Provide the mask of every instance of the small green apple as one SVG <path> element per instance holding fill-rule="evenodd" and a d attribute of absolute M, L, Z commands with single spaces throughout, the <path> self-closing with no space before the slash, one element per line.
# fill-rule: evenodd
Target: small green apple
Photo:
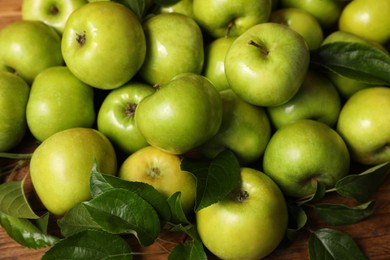
<path fill-rule="evenodd" d="M 218 202 L 196 212 L 196 226 L 201 240 L 207 249 L 221 259 L 262 259 L 274 251 L 284 237 L 288 221 L 288 213 L 285 199 L 279 187 L 265 174 L 257 170 L 250 168 L 241 168 L 241 181 L 238 188 L 225 198 Z"/>
<path fill-rule="evenodd" d="M 46 68 L 54 66 L 60 66 L 64 64 L 61 51 L 61 39 L 57 32 L 54 29 L 40 21 L 17 21 L 8 25 L 0 30 L 0 70 L 13 72 L 17 74 L 25 80 L 30 86 L 36 75 Z"/>
<path fill-rule="evenodd" d="M 26 107 L 29 96 L 30 88 L 28 84 L 20 77 L 12 73 L 4 71 L 0 71 L 0 123 L 0 152 L 5 152 L 13 148 L 20 143 L 25 134 L 27 129 L 26 115 Z"/>
<path fill-rule="evenodd" d="M 232 44 L 226 54 L 225 63 L 225 73 L 231 88 L 235 93 L 249 103 L 254 105 L 263 106 L 276 106 L 285 103 L 293 97 L 299 89 L 303 81 L 309 66 L 309 48 L 303 37 L 290 28 L 284 25 L 276 23 L 264 23 L 253 26 L 237 38 Z"/>
<path fill-rule="evenodd" d="M 138 105 L 135 114 L 135 121 L 140 131 L 150 145 L 158 147 L 163 150 L 178 154 L 183 154 L 199 146 L 212 137 L 218 132 L 222 121 L 222 101 L 219 93 L 208 79 L 198 74 L 190 73 L 184 73 L 176 76 L 169 82 L 160 86 L 160 87 L 155 93 L 144 98 Z"/>
<path fill-rule="evenodd" d="M 263 157 L 263 168 L 265 173 L 273 179 L 287 196 L 300 198 L 314 194 L 317 188 L 318 182 L 324 184 L 326 188 L 333 188 L 337 181 L 349 173 L 350 157 L 348 149 L 342 137 L 333 129 L 324 123 L 307 119 L 302 119 L 278 129 L 272 136 L 268 144 Z"/>
<path fill-rule="evenodd" d="M 104 173 L 114 175 L 117 169 L 117 161 L 115 152 L 113 147 L 109 140 L 101 133 L 91 128 L 72 128 L 57 133 L 48 138 L 37 147 L 32 156 L 30 164 L 30 173 L 33 186 L 38 196 L 47 210 L 55 215 L 62 215 L 77 204 L 90 198 L 90 177 L 92 168 L 95 161 L 99 170 Z"/>
<path fill-rule="evenodd" d="M 139 19 L 129 8 L 119 3 L 108 1 L 88 3 L 75 10 L 69 17 L 64 29 L 61 48 L 64 59 L 71 72 L 82 81 L 93 87 L 101 89 L 113 89 L 121 86 L 130 80 L 138 71 L 144 61 L 146 50 L 145 36 Z"/>
<path fill-rule="evenodd" d="M 356 162 L 367 165 L 374 165 L 390 161 L 390 149 L 389 145 L 390 141 L 390 88 L 377 86 L 361 90 L 352 95 L 346 102 L 341 111 L 337 126 L 337 130 L 349 147 L 352 159 Z"/>
<path fill-rule="evenodd" d="M 81 81 L 72 74 L 66 66 L 56 66 L 45 69 L 37 75 L 32 85 L 29 98 L 26 109 L 26 117 L 28 126 L 32 134 L 37 140 L 41 142 L 55 133 L 69 128 L 78 127 L 91 127 L 95 121 L 94 94 L 93 88 Z"/>
<path fill-rule="evenodd" d="M 168 198 L 176 192 L 181 192 L 181 203 L 183 210 L 186 214 L 190 214 L 194 206 L 196 195 L 196 179 L 190 172 L 182 171 L 180 166 L 181 162 L 180 156 L 169 153 L 152 146 L 148 146 L 140 149 L 126 158 L 119 168 L 119 177 L 125 180 L 143 182 L 151 185 L 161 193 Z"/>
<path fill-rule="evenodd" d="M 203 36 L 200 28 L 193 19 L 182 14 L 174 13 L 163 13 L 151 17 L 144 22 L 143 26 L 145 33 L 147 49 L 145 61 L 140 70 L 139 74 L 143 80 L 152 85 L 165 83 L 169 81 L 175 76 L 181 73 L 201 73 L 204 61 Z"/>

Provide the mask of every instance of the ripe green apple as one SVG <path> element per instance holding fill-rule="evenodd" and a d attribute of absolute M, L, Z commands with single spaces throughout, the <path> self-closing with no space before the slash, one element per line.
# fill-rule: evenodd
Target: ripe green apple
<path fill-rule="evenodd" d="M 26 132 L 27 126 L 25 112 L 30 90 L 29 85 L 20 77 L 10 72 L 4 71 L 0 71 L 0 123 L 0 152 L 5 152 L 13 148 L 20 143 Z"/>
<path fill-rule="evenodd" d="M 29 98 L 26 109 L 26 117 L 28 126 L 32 134 L 37 140 L 41 142 L 55 133 L 69 128 L 78 127 L 92 127 L 96 116 L 94 105 L 94 93 L 93 88 L 81 81 L 72 74 L 66 66 L 56 66 L 45 69 L 37 75 L 32 85 Z"/>
<path fill-rule="evenodd" d="M 313 50 L 321 46 L 324 36 L 322 28 L 320 24 L 316 18 L 310 13 L 302 9 L 296 8 L 281 8 L 283 9 L 278 9 L 271 13 L 270 17 L 269 22 L 274 22 L 284 24 L 288 26 L 300 34 L 304 38 L 308 45 L 310 50 Z"/>
<path fill-rule="evenodd" d="M 145 33 L 147 50 L 145 60 L 139 72 L 142 79 L 151 85 L 167 83 L 175 76 L 181 73 L 201 73 L 204 61 L 203 36 L 200 28 L 193 19 L 182 14 L 174 13 L 163 13 L 151 17 L 144 22 L 143 26 Z"/>
<path fill-rule="evenodd" d="M 287 196 L 299 198 L 307 196 L 315 193 L 318 182 L 324 184 L 326 188 L 333 188 L 337 181 L 349 173 L 350 157 L 348 149 L 345 143 L 339 134 L 333 129 L 324 123 L 308 119 L 302 119 L 278 129 L 272 136 L 268 144 L 263 157 L 263 169 L 265 173 L 273 179 Z"/>
<path fill-rule="evenodd" d="M 14 72 L 24 79 L 29 84 L 31 84 L 37 74 L 48 67 L 55 66 L 59 66 L 64 64 L 61 51 L 61 39 L 57 32 L 54 29 L 40 21 L 17 21 L 8 25 L 0 30 L 0 70 Z"/>
<path fill-rule="evenodd" d="M 293 97 L 299 89 L 303 81 L 309 66 L 309 48 L 303 37 L 290 28 L 284 25 L 276 23 L 264 23 L 253 26 L 237 38 L 232 44 L 226 54 L 225 63 L 225 70 L 226 76 L 231 87 L 235 93 L 249 103 L 260 106 L 276 106 L 285 103 Z"/>
<path fill-rule="evenodd" d="M 190 73 L 184 73 L 176 76 L 169 82 L 160 86 L 160 88 L 155 93 L 144 98 L 138 105 L 135 114 L 135 121 L 140 131 L 150 145 L 158 147 L 163 150 L 176 154 L 183 154 L 199 146 L 212 137 L 218 132 L 222 121 L 222 101 L 219 93 L 208 79 L 198 74 Z"/>
<path fill-rule="evenodd" d="M 202 147 L 202 153 L 208 157 L 213 158 L 218 155 L 218 153 L 225 149 L 229 149 L 235 153 L 240 161 L 241 165 L 248 165 L 257 161 L 263 154 L 271 135 L 271 125 L 264 108 L 252 105 L 246 102 L 236 95 L 231 89 L 228 89 L 220 92 L 223 104 L 223 117 L 221 126 L 217 134 L 205 143 Z"/>
<path fill-rule="evenodd" d="M 344 139 L 350 150 L 352 159 L 356 162 L 367 165 L 374 165 L 390 161 L 390 149 L 389 145 L 390 139 L 390 88 L 377 86 L 361 90 L 352 95 L 347 101 L 340 112 L 339 118 L 337 126 L 337 130 Z"/>
<path fill-rule="evenodd" d="M 285 199 L 280 189 L 268 176 L 261 172 L 251 168 L 241 168 L 241 179 L 240 186 L 224 199 L 218 202 L 196 212 L 196 223 L 197 230 L 202 241 L 206 248 L 210 250 L 213 254 L 222 259 L 261 259 L 273 252 L 284 237 L 288 221 L 288 213 Z"/>
<path fill-rule="evenodd" d="M 313 70 L 309 70 L 306 75 L 305 79 L 296 95 L 286 103 L 279 106 L 267 107 L 268 116 L 271 121 L 273 126 L 277 129 L 281 128 L 283 126 L 301 119 L 313 119 L 324 123 L 332 127 L 336 124 L 341 107 L 341 98 L 336 88 L 328 78 L 318 72 Z"/>
<path fill-rule="evenodd" d="M 59 34 L 62 34 L 66 22 L 70 14 L 75 10 L 89 1 L 85 0 L 70 0 L 66 1 L 50 0 L 23 0 L 21 8 L 23 20 L 34 20 L 41 21 L 50 26 L 56 29 Z"/>
<path fill-rule="evenodd" d="M 75 10 L 69 17 L 64 29 L 62 37 L 62 53 L 65 61 L 72 73 L 81 80 L 91 86 L 101 89 L 113 89 L 121 86 L 133 78 L 141 66 L 145 58 L 146 48 L 145 36 L 139 19 L 129 8 L 119 3 L 108 1 L 88 3 Z"/>
<path fill-rule="evenodd" d="M 340 30 L 353 33 L 370 40 L 383 44 L 387 43 L 390 39 L 390 20 L 388 16 L 390 12 L 390 0 L 378 0 L 374 1 L 368 0 L 355 0 L 347 3 L 340 16 L 338 24 Z"/>
<path fill-rule="evenodd" d="M 220 37 L 208 43 L 205 49 L 205 60 L 203 70 L 201 74 L 208 78 L 219 91 L 230 89 L 230 87 L 226 77 L 225 70 L 225 62 L 224 64 L 226 54 L 236 37 Z"/>
<path fill-rule="evenodd" d="M 143 182 L 151 185 L 167 198 L 177 192 L 181 192 L 181 203 L 183 210 L 186 214 L 190 214 L 194 206 L 196 195 L 196 179 L 190 172 L 182 171 L 180 166 L 181 162 L 180 156 L 169 153 L 152 146 L 148 146 L 140 149 L 126 158 L 120 167 L 118 175 L 121 178 L 128 181 L 134 181 Z"/>
<path fill-rule="evenodd" d="M 129 82 L 123 86 L 110 91 L 103 101 L 100 107 L 97 118 L 97 129 L 110 139 L 115 148 L 126 155 L 128 155 L 138 150 L 143 147 L 148 146 L 148 143 L 140 132 L 136 124 L 134 119 L 136 107 L 143 98 L 154 93 L 155 89 L 147 84 L 139 82 Z"/>
<path fill-rule="evenodd" d="M 328 29 L 337 24 L 339 18 L 344 5 L 343 1 L 335 0 L 319 0 L 315 1 L 311 0 L 280 0 L 280 4 L 281 8 L 297 8 L 302 9 L 312 14 L 319 22 L 324 29 Z"/>
<path fill-rule="evenodd" d="M 57 133 L 48 138 L 40 144 L 33 153 L 30 164 L 30 173 L 33 186 L 38 196 L 48 211 L 56 215 L 62 215 L 77 204 L 90 198 L 90 188 L 89 183 L 92 167 L 96 160 L 98 170 L 106 174 L 116 174 L 117 166 L 117 161 L 115 152 L 113 147 L 109 140 L 102 134 L 96 130 L 91 128 L 72 128 Z"/>
<path fill-rule="evenodd" d="M 234 37 L 240 35 L 254 25 L 268 21 L 271 12 L 272 4 L 272 0 L 243 0 L 239 1 L 231 0 L 219 0 L 215 1 L 205 0 L 193 0 L 193 11 L 195 19 L 204 31 L 214 38 L 225 37 L 225 36 Z"/>
<path fill-rule="evenodd" d="M 168 5 L 160 6 L 158 8 L 157 13 L 179 13 L 185 15 L 189 17 L 194 18 L 193 11 L 193 0 L 181 0 L 176 3 L 172 5 Z"/>

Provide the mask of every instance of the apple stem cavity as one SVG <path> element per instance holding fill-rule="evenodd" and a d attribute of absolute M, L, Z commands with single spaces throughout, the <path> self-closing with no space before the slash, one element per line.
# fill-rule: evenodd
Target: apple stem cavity
<path fill-rule="evenodd" d="M 49 13 L 52 15 L 57 15 L 59 12 L 59 10 L 57 6 L 53 5 L 51 5 L 49 9 Z"/>
<path fill-rule="evenodd" d="M 86 40 L 86 33 L 84 30 L 84 32 L 80 34 L 76 33 L 76 40 L 80 46 L 83 46 L 85 44 Z"/>
<path fill-rule="evenodd" d="M 247 43 L 250 45 L 257 47 L 263 55 L 263 56 L 267 57 L 265 56 L 268 56 L 269 52 L 265 47 L 264 45 L 261 45 L 252 40 L 251 40 Z"/>

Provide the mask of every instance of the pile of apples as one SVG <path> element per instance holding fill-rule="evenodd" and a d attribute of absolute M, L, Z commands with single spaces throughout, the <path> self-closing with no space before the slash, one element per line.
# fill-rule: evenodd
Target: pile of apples
<path fill-rule="evenodd" d="M 31 158 L 30 172 L 34 188 L 46 209 L 56 216 L 62 216 L 77 204 L 90 198 L 89 181 L 94 162 L 101 172 L 126 180 L 148 183 L 168 198 L 177 192 L 181 192 L 181 205 L 188 219 L 193 216 L 202 242 L 211 253 L 223 259 L 257 259 L 269 255 L 284 238 L 288 222 L 286 197 L 299 199 L 315 193 L 319 182 L 329 188 L 349 173 L 351 164 L 376 165 L 390 161 L 390 94 L 389 81 L 382 83 L 364 82 L 312 63 L 312 54 L 325 46 L 364 46 L 388 59 L 387 45 L 390 40 L 390 0 L 318 1 L 296 0 L 256 0 L 236 1 L 194 0 L 168 1 L 24 0 L 22 6 L 22 19 L 0 30 L 0 152 L 13 152 L 28 131 L 39 143 Z M 197 174 L 181 169 L 182 158 L 197 160 L 213 160 L 226 150 L 232 151 L 240 166 L 241 178 L 236 187 L 226 198 L 194 212 L 197 195 Z"/>

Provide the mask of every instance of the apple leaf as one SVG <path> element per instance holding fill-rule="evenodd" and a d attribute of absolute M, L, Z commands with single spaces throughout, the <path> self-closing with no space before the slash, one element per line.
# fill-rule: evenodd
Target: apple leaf
<path fill-rule="evenodd" d="M 325 184 L 324 184 L 321 182 L 317 182 L 316 189 L 315 193 L 309 196 L 302 198 L 301 198 L 297 201 L 298 205 L 301 205 L 306 204 L 310 202 L 314 202 L 319 200 L 323 198 L 324 197 L 326 193 L 326 189 Z"/>
<path fill-rule="evenodd" d="M 190 224 L 190 223 L 185 214 L 182 208 L 181 197 L 181 192 L 176 192 L 168 198 L 168 202 L 172 216 L 170 221 L 175 224 Z"/>
<path fill-rule="evenodd" d="M 297 235 L 302 228 L 306 225 L 307 221 L 307 215 L 305 211 L 303 210 L 301 206 L 295 204 L 289 203 L 286 205 L 288 206 L 289 222 L 288 227 L 286 231 L 286 238 L 288 242 L 294 241 Z"/>
<path fill-rule="evenodd" d="M 206 260 L 208 259 L 206 254 L 204 250 L 202 242 L 198 240 L 191 240 L 183 243 L 179 244 L 173 248 L 168 257 L 168 260 L 184 259 L 189 260 Z"/>
<path fill-rule="evenodd" d="M 161 218 L 161 224 L 163 224 L 170 220 L 171 216 L 170 207 L 165 197 L 158 191 L 152 186 L 146 183 L 138 182 L 130 182 L 111 175 L 106 175 L 99 172 L 96 167 L 96 163 L 94 163 L 91 174 L 90 185 L 90 189 L 93 197 L 97 196 L 105 191 L 115 188 L 122 188 L 133 192 L 140 196 L 150 204 L 157 212 Z"/>
<path fill-rule="evenodd" d="M 85 230 L 60 241 L 51 248 L 43 255 L 42 260 L 57 259 L 113 259 L 117 260 L 121 259 L 125 260 L 133 259 L 132 251 L 127 241 L 122 238 L 118 235 L 111 234 L 106 232 L 95 230 Z"/>
<path fill-rule="evenodd" d="M 160 225 L 160 221 L 157 213 L 151 205 L 141 197 L 135 193 L 125 189 L 117 188 L 115 189 L 111 189 L 90 200 L 83 203 L 96 223 L 105 231 L 116 234 L 126 233 L 130 233 L 135 235 L 143 246 L 150 245 L 153 243 L 158 236 L 161 229 Z"/>
<path fill-rule="evenodd" d="M 240 165 L 238 160 L 232 151 L 224 150 L 211 161 L 199 160 L 191 160 L 187 158 L 183 159 L 181 166 L 182 170 L 188 171 L 194 174 L 197 180 L 197 196 L 195 204 L 195 211 L 198 211 L 223 199 L 235 189 L 240 182 Z"/>
<path fill-rule="evenodd" d="M 116 2 L 121 4 L 127 7 L 135 13 L 138 17 L 141 20 L 144 14 L 145 14 L 146 6 L 145 1 L 147 0 L 113 0 L 111 1 Z"/>
<path fill-rule="evenodd" d="M 334 42 L 322 46 L 311 52 L 311 63 L 317 66 L 323 67 L 346 77 L 371 84 L 382 85 L 390 85 L 390 56 L 377 48 L 368 46 L 361 43 L 341 42 Z"/>
<path fill-rule="evenodd" d="M 324 220 L 328 223 L 332 225 L 347 225 L 356 223 L 370 216 L 374 213 L 374 207 L 375 203 L 372 201 L 365 203 L 353 207 L 349 207 L 345 205 L 341 204 L 331 204 L 323 203 L 315 205 L 314 208 L 318 215 Z"/>
<path fill-rule="evenodd" d="M 7 182 L 0 185 L 0 211 L 8 215 L 16 217 L 23 218 L 35 219 L 39 218 L 31 208 L 26 198 L 23 187 L 24 183 L 23 181 L 15 181 L 11 182 Z"/>
<path fill-rule="evenodd" d="M 173 5 L 181 1 L 179 0 L 154 0 L 154 1 L 157 5 L 164 6 Z"/>
<path fill-rule="evenodd" d="M 28 219 L 14 217 L 0 212 L 0 224 L 11 238 L 21 245 L 25 247 L 32 248 L 36 249 L 50 246 L 56 243 L 59 239 L 55 236 L 49 235 L 36 226 Z"/>
<path fill-rule="evenodd" d="M 360 202 L 365 202 L 371 199 L 372 197 L 383 183 L 390 171 L 390 161 L 373 167 L 359 174 L 354 174 L 348 175 L 337 182 L 335 186 L 336 192 L 343 196 L 353 198 Z"/>
<path fill-rule="evenodd" d="M 312 232 L 309 238 L 308 245 L 309 243 L 309 260 L 332 259 L 355 260 L 363 260 L 367 259 L 362 252 L 355 242 L 350 236 L 343 232 L 336 230 L 328 228 L 324 228 L 316 231 Z"/>

